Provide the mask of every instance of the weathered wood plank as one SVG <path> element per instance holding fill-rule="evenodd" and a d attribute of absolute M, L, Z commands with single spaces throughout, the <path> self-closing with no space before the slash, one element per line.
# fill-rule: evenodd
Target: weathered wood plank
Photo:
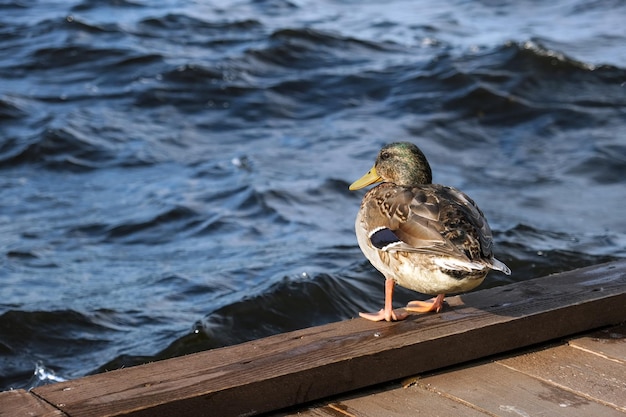
<path fill-rule="evenodd" d="M 606 358 L 616 360 L 626 364 L 626 324 L 603 330 L 581 337 L 576 338 L 569 341 L 570 346 L 593 353 Z"/>
<path fill-rule="evenodd" d="M 49 404 L 27 391 L 20 389 L 0 392 L 0 417 L 67 417 L 67 415 L 58 409 L 53 407 Z"/>
<path fill-rule="evenodd" d="M 499 362 L 503 365 L 541 380 L 548 384 L 568 390 L 577 395 L 612 406 L 626 412 L 626 364 L 608 360 L 597 355 L 564 345 L 505 359 Z M 603 415 L 601 414 L 591 413 L 590 415 Z"/>
<path fill-rule="evenodd" d="M 512 415 L 523 416 L 560 416 L 574 417 L 607 416 L 623 417 L 623 414 L 614 408 L 591 400 L 554 385 L 508 368 L 498 363 L 493 362 L 455 370 L 451 372 L 427 376 L 418 380 L 418 384 L 441 395 L 451 397 L 457 400 L 472 404 L 475 408 L 484 410 L 492 415 L 507 417 Z"/>
<path fill-rule="evenodd" d="M 406 388 L 398 388 L 367 397 L 343 401 L 335 406 L 345 407 L 350 414 L 367 417 L 384 416 L 394 417 L 392 416 L 402 417 L 419 415 L 445 417 L 487 417 L 488 415 L 459 402 L 417 386 L 410 386 Z"/>
<path fill-rule="evenodd" d="M 317 407 L 290 413 L 276 414 L 272 417 L 315 417 L 319 416 L 330 417 L 402 417 L 411 416 L 464 417 L 492 417 L 492 414 L 485 413 L 430 390 L 419 386 L 411 386 L 404 388 L 399 386 L 379 391 L 369 391 L 363 392 L 358 395 L 346 398 Z"/>
<path fill-rule="evenodd" d="M 70 414 L 91 417 L 129 415 L 136 416 L 185 415 L 189 416 L 254 414 L 269 411 L 408 376 L 620 322 L 626 319 L 626 260 L 450 298 L 450 308 L 441 314 L 412 317 L 400 323 L 374 323 L 359 319 L 306 329 L 234 346 L 36 388 L 35 393 Z"/>
<path fill-rule="evenodd" d="M 349 417 L 345 413 L 341 413 L 331 408 L 324 407 L 322 408 L 315 408 L 307 409 L 296 412 L 293 414 L 281 414 L 280 417 L 288 416 L 307 417 Z"/>

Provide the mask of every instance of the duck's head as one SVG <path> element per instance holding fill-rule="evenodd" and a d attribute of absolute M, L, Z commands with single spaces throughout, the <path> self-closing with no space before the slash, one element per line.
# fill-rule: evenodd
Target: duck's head
<path fill-rule="evenodd" d="M 395 142 L 385 146 L 380 150 L 373 168 L 359 179 L 350 185 L 349 190 L 355 190 L 360 189 L 374 183 L 381 182 L 389 182 L 401 186 L 413 186 L 421 184 L 430 184 L 432 181 L 432 174 L 430 166 L 425 156 L 417 146 L 408 142 Z"/>

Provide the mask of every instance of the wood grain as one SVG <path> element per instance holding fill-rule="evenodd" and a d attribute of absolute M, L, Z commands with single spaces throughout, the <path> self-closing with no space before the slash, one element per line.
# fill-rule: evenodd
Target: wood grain
<path fill-rule="evenodd" d="M 120 370 L 37 388 L 33 392 L 70 415 L 91 416 L 154 416 L 171 415 L 204 416 L 253 415 L 456 364 L 620 322 L 626 319 L 626 260 L 610 263 L 469 294 L 449 299 L 450 307 L 440 314 L 413 316 L 399 323 L 375 323 L 357 319 L 292 332 L 234 346 Z"/>
<path fill-rule="evenodd" d="M 569 345 L 575 348 L 583 350 L 620 363 L 626 363 L 626 324 L 595 332 L 586 336 L 575 338 L 569 341 Z"/>
<path fill-rule="evenodd" d="M 419 415 L 445 417 L 486 417 L 490 415 L 464 403 L 440 394 L 432 390 L 416 385 L 404 388 L 400 387 L 361 397 L 352 398 L 338 402 L 330 403 L 338 410 L 345 410 L 346 416 L 373 417 L 383 416 L 396 417 L 414 416 Z"/>
<path fill-rule="evenodd" d="M 440 394 L 471 405 L 476 408 L 497 416 L 553 416 L 573 417 L 608 416 L 623 417 L 622 413 L 613 407 L 594 401 L 582 395 L 577 394 L 553 384 L 532 377 L 495 362 L 468 367 L 453 371 L 452 374 L 439 374 L 422 378 L 417 382 L 421 386 L 426 387 Z"/>
<path fill-rule="evenodd" d="M 576 395 L 597 401 L 626 412 L 626 364 L 608 360 L 599 356 L 567 345 L 562 345 L 551 349 L 541 350 L 503 360 L 500 363 L 560 389 L 564 389 Z M 602 415 L 604 414 L 590 413 L 587 415 Z"/>
<path fill-rule="evenodd" d="M 65 413 L 54 407 L 27 391 L 20 389 L 0 392 L 0 417 L 68 417 Z"/>

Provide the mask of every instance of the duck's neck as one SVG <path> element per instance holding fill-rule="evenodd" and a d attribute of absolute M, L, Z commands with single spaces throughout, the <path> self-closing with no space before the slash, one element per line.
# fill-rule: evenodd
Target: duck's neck
<path fill-rule="evenodd" d="M 420 162 L 419 166 L 414 165 L 398 167 L 397 176 L 394 180 L 395 184 L 408 187 L 432 183 L 432 172 L 430 166 L 425 158 Z"/>

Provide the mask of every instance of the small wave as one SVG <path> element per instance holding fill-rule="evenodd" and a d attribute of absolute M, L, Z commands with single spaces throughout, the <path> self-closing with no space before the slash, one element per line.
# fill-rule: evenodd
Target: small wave
<path fill-rule="evenodd" d="M 120 32 L 119 26 L 115 23 L 99 23 L 97 24 L 80 19 L 73 15 L 68 15 L 65 20 L 66 28 L 74 32 L 95 34 L 116 33 Z"/>
<path fill-rule="evenodd" d="M 0 378 L 0 388 L 30 388 L 63 379 L 51 369 L 62 370 L 64 363 L 74 361 L 86 352 L 92 352 L 108 344 L 107 336 L 111 330 L 94 322 L 91 318 L 79 312 L 71 310 L 36 311 L 9 310 L 0 315 L 0 349 L 4 351 L 3 355 L 11 366 L 4 369 Z M 33 363 L 36 363 L 33 375 Z M 31 378 L 26 377 L 30 372 Z"/>
<path fill-rule="evenodd" d="M 28 390 L 47 384 L 67 381 L 67 379 L 57 375 L 53 370 L 45 366 L 42 361 L 37 361 L 34 368 L 33 376 L 29 382 L 26 388 Z"/>
<path fill-rule="evenodd" d="M 501 283 L 520 281 L 592 265 L 617 260 L 617 257 L 600 254 L 594 254 L 585 247 L 589 245 L 593 246 L 608 238 L 604 235 L 594 236 L 576 236 L 563 232 L 558 232 L 547 230 L 542 230 L 526 224 L 519 224 L 509 230 L 497 234 L 497 251 L 503 254 L 498 257 L 506 262 L 513 272 L 509 280 L 504 277 L 497 278 L 506 280 Z"/>
<path fill-rule="evenodd" d="M 120 357 L 115 360 L 114 364 L 136 365 L 147 361 L 173 357 L 196 352 L 235 344 L 275 334 L 327 323 L 356 316 L 369 301 L 368 283 L 363 283 L 363 276 L 319 274 L 312 276 L 305 272 L 293 277 L 287 277 L 266 289 L 260 294 L 250 296 L 218 309 L 197 323 L 192 331 L 176 340 L 168 347 L 151 358 L 141 357 L 132 358 Z M 381 284 L 378 288 L 381 292 L 378 302 L 382 302 L 382 280 L 375 276 L 373 282 Z M 115 365 L 109 364 L 109 369 Z"/>
<path fill-rule="evenodd" d="M 56 169 L 84 170 L 96 168 L 108 160 L 114 159 L 116 155 L 112 147 L 97 139 L 89 137 L 70 127 L 46 129 L 40 137 L 34 138 L 28 145 L 18 144 L 23 148 L 1 162 L 8 164 L 39 163 L 51 168 Z"/>
<path fill-rule="evenodd" d="M 209 21 L 184 14 L 178 13 L 169 13 L 163 16 L 147 18 L 140 22 L 138 26 L 144 26 L 153 29 L 166 29 L 169 35 L 177 31 L 182 31 L 187 32 L 191 29 L 213 30 L 224 36 L 226 31 L 233 30 L 246 30 L 255 29 L 261 27 L 261 23 L 256 20 L 251 19 L 228 21 Z"/>
<path fill-rule="evenodd" d="M 14 139 L 8 138 L 0 147 L 0 164 L 7 166 L 27 164 L 39 165 L 52 170 L 78 172 L 82 172 L 115 166 L 131 167 L 144 166 L 153 163 L 152 156 L 144 154 L 141 148 L 135 147 L 133 141 L 118 137 L 115 125 L 108 124 L 102 114 L 95 119 L 92 110 L 78 110 L 72 116 L 72 122 L 59 126 L 62 122 L 48 121 L 32 135 Z"/>
<path fill-rule="evenodd" d="M 42 256 L 34 250 L 18 249 L 6 251 L 6 255 L 8 259 L 15 263 L 20 263 L 27 266 L 34 268 L 42 268 L 46 269 L 51 268 L 57 268 L 61 266 L 45 257 Z"/>
<path fill-rule="evenodd" d="M 370 51 L 374 50 L 383 51 L 391 50 L 394 44 L 383 44 L 356 38 L 343 36 L 338 33 L 334 33 L 311 29 L 311 28 L 288 28 L 275 31 L 269 38 L 282 43 L 297 45 L 302 41 L 302 45 L 306 45 L 313 49 L 320 46 L 326 46 L 332 49 L 339 47 L 343 47 L 346 49 L 353 49 L 357 47 Z"/>
<path fill-rule="evenodd" d="M 191 85 L 201 83 L 206 83 L 210 84 L 224 79 L 224 73 L 216 68 L 212 68 L 197 64 L 189 63 L 191 64 L 186 64 L 167 71 L 162 74 L 162 78 L 164 81 L 182 85 L 187 84 Z"/>
<path fill-rule="evenodd" d="M 96 0 L 84 0 L 76 5 L 72 6 L 71 10 L 74 12 L 82 12 L 89 11 L 94 9 L 98 10 L 104 6 L 100 1 Z M 106 5 L 117 9 L 140 8 L 145 7 L 144 3 L 128 0 L 116 0 Z"/>
<path fill-rule="evenodd" d="M 50 71 L 51 67 L 50 62 L 54 63 L 53 69 L 61 69 L 71 67 L 77 71 L 90 69 L 96 63 L 103 66 L 109 66 L 114 67 L 116 63 L 129 57 L 129 51 L 123 49 L 109 48 L 99 48 L 89 45 L 62 45 L 64 46 L 39 48 L 31 54 L 31 59 L 29 63 L 24 63 L 23 68 L 31 71 L 40 70 Z M 84 74 L 82 80 L 88 80 Z M 68 79 L 68 74 L 62 78 Z M 80 80 L 73 76 L 73 80 Z"/>
<path fill-rule="evenodd" d="M 203 48 L 211 47 L 216 57 L 222 52 L 227 53 L 229 48 L 255 41 L 262 36 L 263 26 L 259 21 L 253 19 L 209 21 L 179 13 L 170 13 L 164 16 L 146 18 L 135 25 L 130 31 L 136 36 L 149 39 L 161 39 L 166 38 L 169 42 L 183 46 L 197 46 Z"/>
<path fill-rule="evenodd" d="M 623 182 L 626 177 L 626 146 L 619 144 L 609 144 L 605 145 L 596 145 L 594 148 L 594 154 L 587 156 L 584 160 L 568 169 L 567 174 L 578 175 L 584 178 L 591 178 L 595 182 L 599 184 L 617 184 Z"/>
<path fill-rule="evenodd" d="M 83 338 L 84 334 L 101 332 L 106 329 L 99 325 L 95 324 L 91 318 L 79 312 L 72 310 L 36 311 L 9 310 L 0 315 L 0 339 L 6 344 L 14 347 L 18 351 L 32 341 L 41 339 L 41 341 L 47 340 L 51 346 L 56 345 L 64 340 L 65 335 L 78 336 L 74 343 L 81 339 L 86 343 L 99 343 L 98 339 Z M 61 328 L 64 332 L 58 332 Z"/>
<path fill-rule="evenodd" d="M 157 244 L 169 241 L 188 228 L 193 228 L 201 222 L 197 212 L 187 207 L 181 206 L 176 206 L 165 211 L 145 221 L 141 221 L 134 223 L 126 223 L 110 227 L 107 232 L 107 240 L 130 244 L 134 243 Z"/>
<path fill-rule="evenodd" d="M 25 259 L 27 260 L 32 259 L 38 259 L 39 257 L 38 255 L 31 251 L 11 250 L 6 253 L 6 256 L 10 258 Z"/>
<path fill-rule="evenodd" d="M 0 121 L 15 120 L 22 118 L 27 116 L 27 112 L 21 108 L 21 107 L 5 98 L 0 97 Z"/>
<path fill-rule="evenodd" d="M 616 82 L 623 81 L 624 70 L 607 65 L 598 66 L 576 60 L 563 53 L 543 46 L 541 40 L 533 39 L 528 41 L 519 43 L 515 42 L 510 42 L 496 49 L 488 54 L 495 58 L 494 64 L 501 66 L 503 70 L 522 73 L 539 80 L 543 77 L 551 79 L 555 77 L 566 77 L 578 80 L 581 77 L 589 76 L 591 80 L 595 79 Z M 496 59 L 500 54 L 504 59 Z"/>
<path fill-rule="evenodd" d="M 542 41 L 538 39 L 532 39 L 524 42 L 520 45 L 522 51 L 530 52 L 532 57 L 542 64 L 552 68 L 559 67 L 566 69 L 579 69 L 592 71 L 596 69 L 596 65 L 575 60 L 556 50 L 550 49 L 543 45 Z"/>
<path fill-rule="evenodd" d="M 270 43 L 268 47 L 263 49 L 250 49 L 247 54 L 260 62 L 264 63 L 288 68 L 292 71 L 296 69 L 309 70 L 320 69 L 327 69 L 341 65 L 361 63 L 371 59 L 371 54 L 395 50 L 395 46 L 391 44 L 376 43 L 311 29 L 280 29 L 272 34 L 269 39 Z"/>

